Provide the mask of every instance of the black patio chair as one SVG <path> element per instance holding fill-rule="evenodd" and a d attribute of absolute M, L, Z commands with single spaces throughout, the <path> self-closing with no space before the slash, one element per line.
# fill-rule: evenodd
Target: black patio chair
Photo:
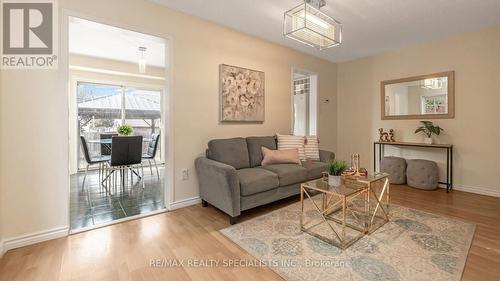
<path fill-rule="evenodd" d="M 111 145 L 100 143 L 101 156 L 110 156 L 111 154 Z M 117 136 L 119 135 L 116 133 L 103 133 L 105 134 L 100 134 L 100 140 L 112 139 L 112 137 Z"/>
<path fill-rule="evenodd" d="M 160 137 L 160 134 L 152 134 L 151 136 L 151 140 L 148 145 L 148 147 L 146 153 L 142 155 L 142 159 L 148 161 L 150 169 L 151 175 L 153 174 L 151 161 L 154 161 L 153 162 L 155 166 L 158 178 L 159 181 L 160 177 L 157 163 L 155 159 Z"/>
<path fill-rule="evenodd" d="M 109 157 L 97 156 L 99 157 L 93 157 L 90 155 L 87 143 L 85 137 L 81 136 L 80 137 L 80 138 L 85 159 L 87 163 L 85 171 L 85 174 L 82 185 L 82 190 L 84 189 L 86 180 L 88 174 L 88 170 L 90 165 L 98 165 L 99 169 L 99 182 L 101 182 L 101 173 L 104 169 L 105 164 L 106 164 L 109 159 Z"/>
<path fill-rule="evenodd" d="M 131 178 L 133 181 L 133 173 L 142 181 L 142 186 L 144 189 L 144 181 L 143 179 L 144 171 L 142 163 L 142 152 L 143 136 L 112 136 L 111 154 L 111 158 L 107 167 L 107 175 L 105 179 L 108 179 L 110 183 L 114 182 L 116 187 L 116 171 L 120 172 L 122 187 L 125 186 L 127 172 L 131 170 Z M 133 169 L 135 168 L 140 168 L 142 176 Z"/>

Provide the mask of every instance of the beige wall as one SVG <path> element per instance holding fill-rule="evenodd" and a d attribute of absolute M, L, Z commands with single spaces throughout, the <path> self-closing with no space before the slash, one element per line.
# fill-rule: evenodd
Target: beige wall
<path fill-rule="evenodd" d="M 336 65 L 280 46 L 161 7 L 147 1 L 91 0 L 87 1 L 59 0 L 59 7 L 124 27 L 135 27 L 136 31 L 173 38 L 173 66 L 174 134 L 175 201 L 195 197 L 199 194 L 193 164 L 195 157 L 202 154 L 208 140 L 214 138 L 255 135 L 270 135 L 278 132 L 288 134 L 291 130 L 291 67 L 295 66 L 318 73 L 320 99 L 329 98 L 331 103 L 319 103 L 319 133 L 323 148 L 336 150 L 336 78 Z M 67 83 L 63 77 L 64 61 L 60 61 L 59 71 L 36 70 L 32 71 L 2 71 L 0 110 L 0 185 L 2 189 L 0 196 L 0 217 L 4 239 L 68 225 L 68 126 L 68 102 Z M 266 75 L 266 121 L 262 124 L 218 124 L 218 67 L 220 63 L 230 64 L 264 71 Z M 180 181 L 180 171 L 184 168 L 190 168 L 190 180 Z"/>
<path fill-rule="evenodd" d="M 367 167 L 372 166 L 372 142 L 378 139 L 378 127 L 394 128 L 396 132 L 396 139 L 406 141 L 422 141 L 424 136 L 412 134 L 419 122 L 409 120 L 381 121 L 380 110 L 380 81 L 453 70 L 456 76 L 456 118 L 447 120 L 432 120 L 447 131 L 438 138 L 441 143 L 451 143 L 455 145 L 454 178 L 459 187 L 480 192 L 499 195 L 500 189 L 496 175 L 500 166 L 500 151 L 497 147 L 500 136 L 500 113 L 498 109 L 500 102 L 500 28 L 492 28 L 480 32 L 467 34 L 446 40 L 404 49 L 343 63 L 338 65 L 338 150 L 341 158 L 347 159 L 350 153 L 361 153 L 363 165 Z M 443 168 L 446 155 L 419 151 L 408 151 L 392 150 L 388 153 L 410 157 L 427 157 L 437 160 Z"/>

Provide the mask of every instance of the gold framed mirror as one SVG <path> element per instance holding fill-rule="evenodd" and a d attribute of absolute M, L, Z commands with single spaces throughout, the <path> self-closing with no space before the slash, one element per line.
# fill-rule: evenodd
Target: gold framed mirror
<path fill-rule="evenodd" d="M 454 90 L 454 71 L 444 72 L 384 81 L 381 82 L 381 120 L 416 119 L 449 119 L 454 118 L 454 103 L 455 99 Z"/>

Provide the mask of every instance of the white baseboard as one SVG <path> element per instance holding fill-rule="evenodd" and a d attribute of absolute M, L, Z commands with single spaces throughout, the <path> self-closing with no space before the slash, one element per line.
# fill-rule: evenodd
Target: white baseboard
<path fill-rule="evenodd" d="M 61 227 L 48 230 L 30 234 L 16 237 L 7 239 L 4 240 L 1 247 L 3 251 L 2 252 L 6 252 L 9 250 L 34 244 L 50 240 L 68 236 L 69 234 L 69 227 Z"/>
<path fill-rule="evenodd" d="M 0 240 L 0 257 L 1 259 L 4 253 L 3 242 L 4 241 Z"/>
<path fill-rule="evenodd" d="M 455 190 L 472 193 L 477 194 L 490 196 L 495 197 L 500 197 L 500 190 L 494 190 L 490 188 L 471 186 L 459 184 L 454 184 L 453 186 L 453 190 Z M 440 184 L 439 187 L 442 188 L 446 188 L 445 185 Z"/>
<path fill-rule="evenodd" d="M 180 200 L 169 204 L 169 210 L 173 210 L 190 206 L 198 204 L 202 203 L 201 202 L 201 200 L 199 196 L 194 197 Z"/>

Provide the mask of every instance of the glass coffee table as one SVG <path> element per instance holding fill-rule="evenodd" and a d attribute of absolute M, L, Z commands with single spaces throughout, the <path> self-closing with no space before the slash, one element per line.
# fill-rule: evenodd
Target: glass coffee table
<path fill-rule="evenodd" d="M 365 235 L 371 233 L 384 224 L 389 220 L 389 187 L 388 174 L 378 173 L 366 177 L 352 178 L 346 177 L 342 185 L 337 187 L 329 185 L 326 178 L 310 181 L 301 185 L 301 209 L 300 224 L 301 230 L 328 243 L 343 249 L 347 248 Z M 382 188 L 376 191 L 375 184 L 379 184 Z"/>
<path fill-rule="evenodd" d="M 354 181 L 357 183 L 365 184 L 367 187 L 367 213 L 366 230 L 367 234 L 372 233 L 389 221 L 390 195 L 389 190 L 390 192 L 389 174 L 385 173 L 376 173 L 365 176 L 367 177 L 345 178 L 347 183 Z"/>

